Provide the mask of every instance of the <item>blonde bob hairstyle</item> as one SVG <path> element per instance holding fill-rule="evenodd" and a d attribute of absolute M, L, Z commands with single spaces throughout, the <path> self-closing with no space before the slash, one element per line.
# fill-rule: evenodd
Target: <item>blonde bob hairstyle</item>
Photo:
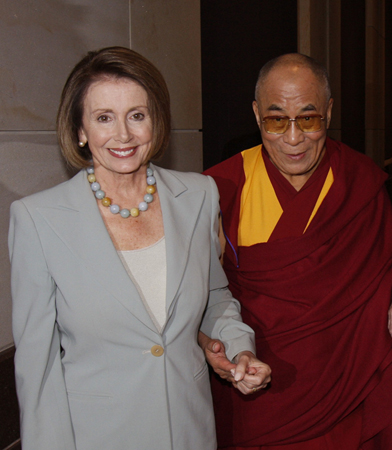
<path fill-rule="evenodd" d="M 62 92 L 57 118 L 57 132 L 59 144 L 63 155 L 68 164 L 75 168 L 80 169 L 89 167 L 92 156 L 87 144 L 82 148 L 78 146 L 79 139 L 78 134 L 82 126 L 84 99 L 91 84 L 106 78 L 111 79 L 129 79 L 139 84 L 147 93 L 149 111 L 152 122 L 152 145 L 144 163 L 160 157 L 167 148 L 170 134 L 170 98 L 164 78 L 156 67 L 143 56 L 132 50 L 122 47 L 110 47 L 90 52 L 74 67 L 67 80 Z"/>

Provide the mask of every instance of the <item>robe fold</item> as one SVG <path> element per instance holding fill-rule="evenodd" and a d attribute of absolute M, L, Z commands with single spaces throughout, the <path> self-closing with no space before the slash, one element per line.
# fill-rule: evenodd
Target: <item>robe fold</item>
<path fill-rule="evenodd" d="M 271 235 L 273 239 L 247 246 L 238 245 L 242 190 L 247 181 L 244 169 L 246 151 L 208 170 L 206 174 L 213 176 L 220 191 L 223 228 L 227 239 L 224 260 L 224 267 L 233 296 L 241 301 L 243 320 L 256 331 L 257 357 L 272 367 L 272 382 L 268 389 L 246 397 L 217 377 L 212 381 L 219 447 L 243 447 L 268 446 L 300 443 L 325 435 L 360 410 L 361 435 L 360 446 L 371 449 L 371 438 L 380 439 L 380 433 L 392 424 L 392 339 L 387 330 L 387 314 L 392 296 L 392 207 L 384 186 L 386 175 L 370 159 L 341 143 L 326 138 L 327 164 L 333 174 L 333 182 L 304 232 L 287 235 L 287 225 L 283 234 Z M 316 177 L 319 170 L 325 170 L 325 164 L 321 164 L 311 178 Z M 392 449 L 392 441 L 379 448 Z"/>

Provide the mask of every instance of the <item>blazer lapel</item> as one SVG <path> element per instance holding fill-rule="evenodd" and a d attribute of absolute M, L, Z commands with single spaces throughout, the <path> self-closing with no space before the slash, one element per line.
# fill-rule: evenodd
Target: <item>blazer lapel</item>
<path fill-rule="evenodd" d="M 151 164 L 156 179 L 163 216 L 166 245 L 167 272 L 166 304 L 168 319 L 173 310 L 175 304 L 174 300 L 184 274 L 188 258 L 189 248 L 194 230 L 205 196 L 205 190 L 193 191 L 188 191 L 188 189 L 173 173 L 155 166 Z"/>
<path fill-rule="evenodd" d="M 48 224 L 79 261 L 91 271 L 93 280 L 101 285 L 109 294 L 113 296 L 129 311 L 139 320 L 152 330 L 158 332 L 145 308 L 136 287 L 128 275 L 109 236 L 90 188 L 85 171 L 83 170 L 67 183 L 67 190 L 64 196 L 59 198 L 56 207 L 39 208 L 39 211 Z"/>

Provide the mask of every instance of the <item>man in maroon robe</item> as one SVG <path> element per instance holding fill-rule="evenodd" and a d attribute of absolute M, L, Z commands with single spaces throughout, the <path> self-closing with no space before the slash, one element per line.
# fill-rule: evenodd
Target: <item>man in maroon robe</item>
<path fill-rule="evenodd" d="M 384 186 L 386 176 L 369 158 L 326 136 L 333 104 L 327 74 L 324 68 L 310 58 L 297 54 L 288 54 L 271 61 L 260 71 L 253 107 L 264 145 L 245 151 L 207 171 L 216 181 L 221 195 L 222 227 L 226 242 L 223 261 L 233 295 L 241 301 L 243 320 L 256 331 L 257 357 L 272 367 L 272 381 L 268 389 L 258 391 L 252 396 L 244 397 L 227 382 L 213 379 L 213 390 L 219 447 L 228 449 L 303 450 L 381 450 L 392 449 L 392 341 L 387 322 L 392 294 L 392 208 Z M 201 343 L 214 370 L 235 384 L 232 374 L 235 365 L 225 359 L 224 350 L 219 342 L 204 338 Z"/>

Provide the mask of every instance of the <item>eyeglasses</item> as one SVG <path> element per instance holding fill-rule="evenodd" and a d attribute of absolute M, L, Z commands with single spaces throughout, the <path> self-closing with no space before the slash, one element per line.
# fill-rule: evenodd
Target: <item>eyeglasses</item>
<path fill-rule="evenodd" d="M 314 114 L 312 115 L 300 115 L 292 119 L 286 116 L 268 116 L 264 117 L 261 123 L 264 123 L 264 128 L 267 133 L 274 134 L 282 134 L 286 132 L 290 126 L 290 122 L 295 122 L 296 126 L 304 133 L 308 133 L 320 131 L 322 127 L 322 122 L 326 118 L 318 114 Z"/>

